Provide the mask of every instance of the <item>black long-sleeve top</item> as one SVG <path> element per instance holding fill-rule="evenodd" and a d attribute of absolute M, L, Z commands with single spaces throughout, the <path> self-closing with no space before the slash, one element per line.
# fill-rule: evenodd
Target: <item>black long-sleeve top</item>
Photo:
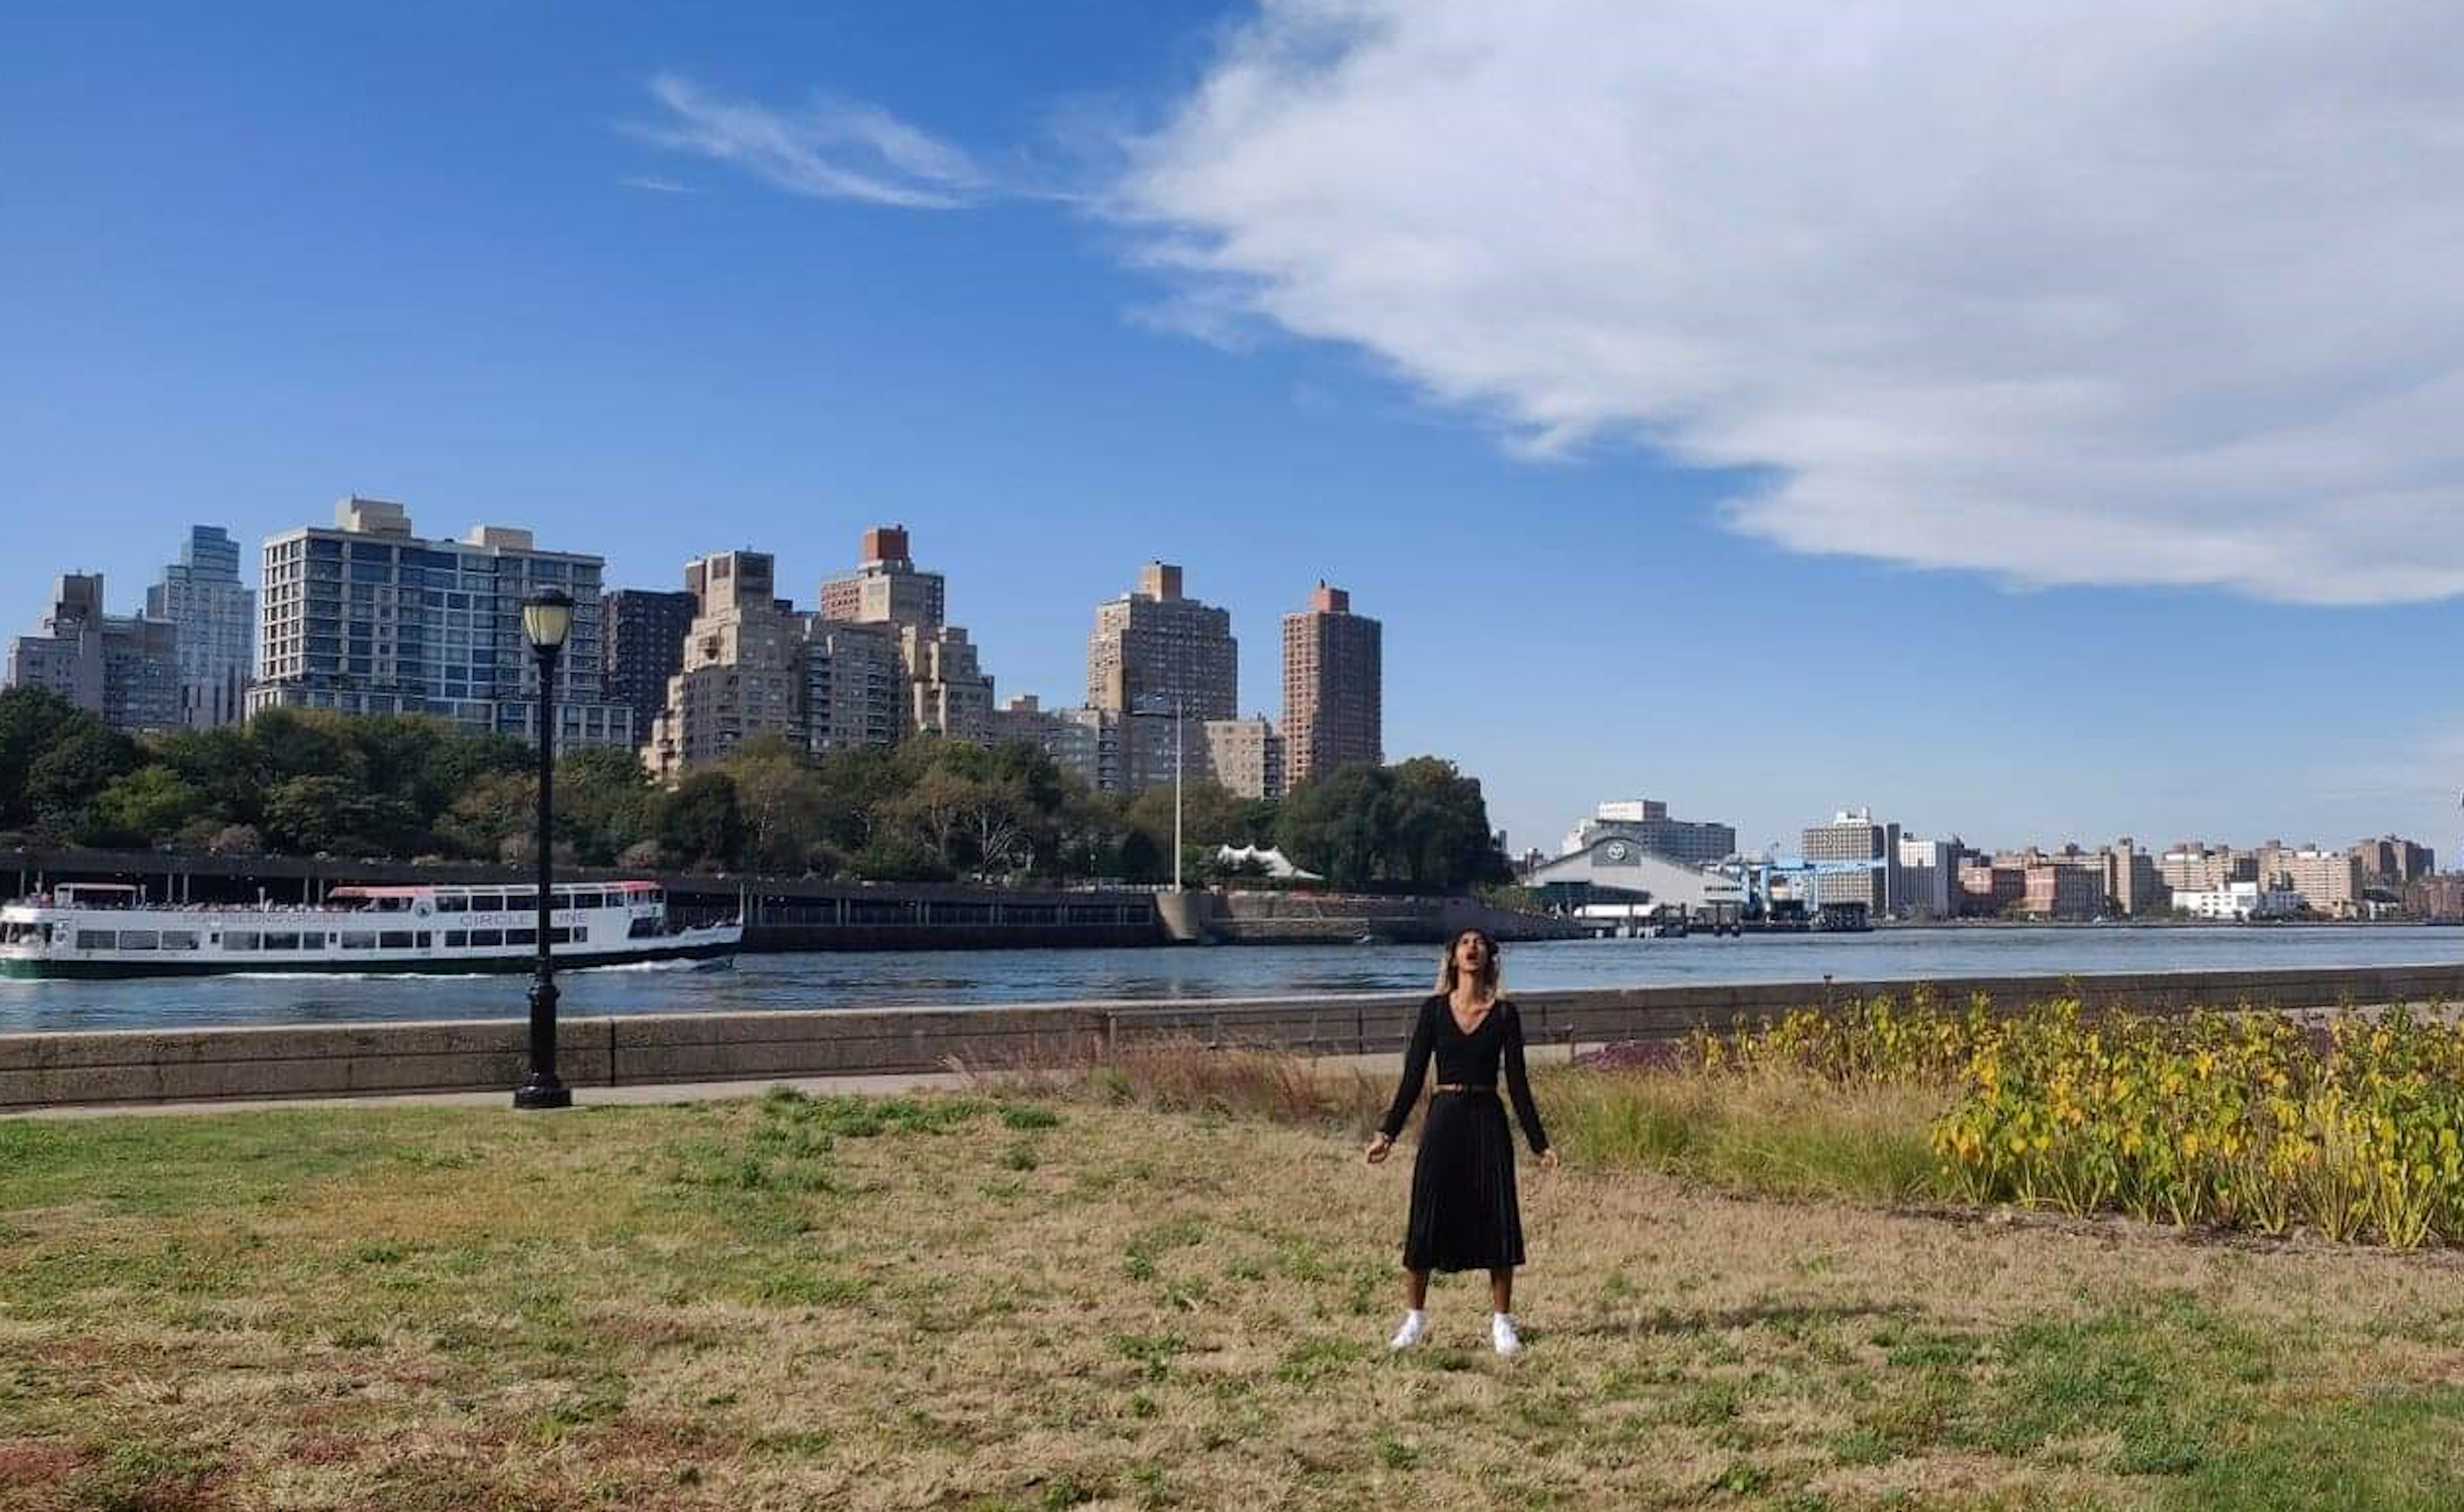
<path fill-rule="evenodd" d="M 1470 1035 L 1463 1032 L 1444 995 L 1433 995 L 1423 1002 L 1409 1046 L 1397 1093 L 1380 1127 L 1389 1141 L 1398 1136 L 1422 1086 L 1433 1054 L 1437 1063 L 1439 1084 L 1495 1088 L 1503 1060 L 1506 1085 L 1528 1143 L 1536 1154 L 1548 1149 L 1547 1136 L 1529 1090 L 1519 1013 L 1510 999 L 1499 999 Z"/>

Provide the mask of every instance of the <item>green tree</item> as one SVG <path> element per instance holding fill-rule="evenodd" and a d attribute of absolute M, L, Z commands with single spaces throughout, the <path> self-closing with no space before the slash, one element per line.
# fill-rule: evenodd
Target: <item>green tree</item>
<path fill-rule="evenodd" d="M 645 842 L 655 842 L 659 796 L 635 752 L 628 749 L 585 746 L 565 752 L 557 762 L 555 795 L 556 818 L 560 833 L 583 865 L 619 865 L 626 853 Z"/>
<path fill-rule="evenodd" d="M 530 837 L 535 830 L 537 818 L 537 780 L 532 776 L 502 773 L 478 777 L 451 800 L 433 827 L 437 839 L 462 855 L 489 861 L 514 861 L 531 852 Z"/>
<path fill-rule="evenodd" d="M 0 691 L 0 825 L 23 824 L 34 817 L 29 783 L 33 767 L 81 712 L 49 689 L 25 685 Z"/>
<path fill-rule="evenodd" d="M 98 716 L 74 709 L 68 721 L 30 765 L 24 790 L 36 822 L 64 840 L 86 841 L 100 838 L 94 802 L 112 782 L 142 765 L 141 749 L 127 736 L 107 727 Z"/>
<path fill-rule="evenodd" d="M 1460 893 L 1477 886 L 1510 880 L 1511 868 L 1496 847 L 1479 780 L 1464 776 L 1450 762 L 1430 756 L 1408 759 L 1393 769 L 1386 862 L 1387 872 L 1420 892 Z"/>
<path fill-rule="evenodd" d="M 205 797 L 209 809 L 233 823 L 253 823 L 261 820 L 268 782 L 252 732 L 272 713 L 247 724 L 172 731 L 152 738 L 154 759 Z"/>
<path fill-rule="evenodd" d="M 1384 875 L 1394 838 L 1394 777 L 1388 769 L 1370 763 L 1353 763 L 1303 783 L 1286 795 L 1278 819 L 1278 847 L 1297 866 L 1324 876 L 1336 887 L 1354 890 L 1374 887 Z"/>
<path fill-rule="evenodd" d="M 348 778 L 333 776 L 311 775 L 292 777 L 275 785 L 265 804 L 268 836 L 278 848 L 295 852 L 310 853 L 332 850 L 353 833 L 362 800 L 356 784 Z"/>
<path fill-rule="evenodd" d="M 744 858 L 756 869 L 791 872 L 804 869 L 816 857 L 826 853 L 826 810 L 833 796 L 802 753 L 779 736 L 766 736 L 742 743 L 719 767 L 736 782 L 745 828 Z"/>
<path fill-rule="evenodd" d="M 218 829 L 221 822 L 209 816 L 207 796 L 165 765 L 150 764 L 116 778 L 99 793 L 94 805 L 99 825 L 119 844 L 150 844 L 173 839 L 193 822 L 202 819 Z"/>
<path fill-rule="evenodd" d="M 661 801 L 658 831 L 662 848 L 681 865 L 710 864 L 721 866 L 736 866 L 744 839 L 744 822 L 735 780 L 720 771 L 702 771 L 690 774 Z"/>

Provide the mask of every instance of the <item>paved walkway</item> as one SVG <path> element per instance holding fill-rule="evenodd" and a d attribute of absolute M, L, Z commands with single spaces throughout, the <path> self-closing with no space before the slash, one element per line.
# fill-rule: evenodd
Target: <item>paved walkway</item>
<path fill-rule="evenodd" d="M 958 1072 L 770 1078 L 699 1083 L 574 1088 L 576 1107 L 654 1105 L 757 1098 L 776 1087 L 788 1087 L 813 1095 L 893 1095 L 913 1091 L 946 1091 L 967 1088 L 976 1079 Z M 251 1110 L 332 1108 L 341 1107 L 447 1107 L 509 1108 L 512 1088 L 500 1091 L 64 1107 L 10 1112 L 0 1118 L 61 1118 L 212 1114 Z M 1400 1075 L 1400 1051 L 1364 1055 L 1332 1055 L 1313 1059 L 1309 1063 L 1323 1073 L 1359 1069 L 1384 1078 Z M 1563 1045 L 1533 1045 L 1527 1056 L 1532 1064 L 1561 1063 L 1569 1058 Z"/>

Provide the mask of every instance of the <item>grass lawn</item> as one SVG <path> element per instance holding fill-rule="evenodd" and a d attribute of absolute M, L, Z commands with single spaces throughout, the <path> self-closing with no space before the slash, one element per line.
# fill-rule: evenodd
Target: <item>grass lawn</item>
<path fill-rule="evenodd" d="M 1659 1172 L 1586 1165 L 1526 1181 L 1525 1357 L 1491 1357 L 1478 1279 L 1440 1282 L 1431 1348 L 1388 1358 L 1409 1153 L 1372 1171 L 1350 1136 L 1249 1120 L 992 1094 L 881 1102 L 797 1099 L 537 1116 L 416 1108 L 0 1123 L 0 1508 L 1502 1507 L 2455 1509 L 2464 1501 L 2464 1272 L 2454 1256 L 2195 1243 L 2125 1225 L 1959 1220 L 1833 1200 L 1732 1196 Z"/>

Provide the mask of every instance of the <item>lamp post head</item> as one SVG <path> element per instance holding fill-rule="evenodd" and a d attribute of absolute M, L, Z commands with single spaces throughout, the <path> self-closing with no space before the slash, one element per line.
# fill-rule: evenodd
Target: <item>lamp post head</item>
<path fill-rule="evenodd" d="M 523 602 L 522 618 L 525 636 L 534 648 L 548 652 L 560 650 L 567 640 L 574 614 L 574 600 L 567 594 L 558 589 L 547 589 L 532 594 Z"/>

